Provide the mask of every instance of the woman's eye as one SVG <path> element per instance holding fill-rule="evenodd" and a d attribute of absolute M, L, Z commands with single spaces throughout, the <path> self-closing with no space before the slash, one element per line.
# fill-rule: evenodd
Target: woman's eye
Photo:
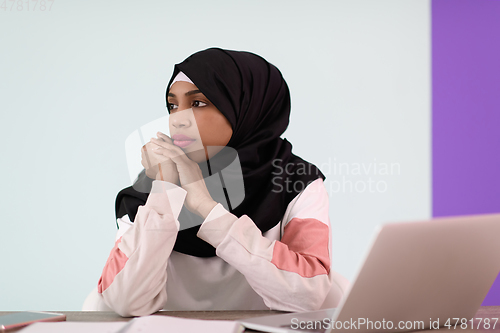
<path fill-rule="evenodd" d="M 201 101 L 193 101 L 193 102 L 192 106 L 195 107 L 202 107 L 207 105 L 207 104 Z"/>
<path fill-rule="evenodd" d="M 168 110 L 170 111 L 178 108 L 178 106 L 174 104 L 170 103 L 168 105 Z"/>

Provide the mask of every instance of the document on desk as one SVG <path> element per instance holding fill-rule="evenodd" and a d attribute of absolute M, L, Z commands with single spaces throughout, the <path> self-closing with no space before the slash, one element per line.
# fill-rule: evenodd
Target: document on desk
<path fill-rule="evenodd" d="M 244 331 L 244 327 L 240 323 L 233 321 L 211 320 L 190 319 L 158 315 L 147 316 L 135 318 L 127 322 L 55 322 L 51 323 L 47 322 L 39 322 L 31 325 L 20 331 L 20 333 L 86 333 L 90 332 L 95 333 L 135 333 L 139 332 L 156 333 L 179 333 L 202 332 L 225 333 L 240 333 Z"/>
<path fill-rule="evenodd" d="M 90 332 L 95 333 L 116 333 L 128 323 L 126 322 L 38 322 L 28 326 L 20 331 L 18 332 L 27 333 L 60 333 L 64 332 L 79 333 L 86 333 Z"/>

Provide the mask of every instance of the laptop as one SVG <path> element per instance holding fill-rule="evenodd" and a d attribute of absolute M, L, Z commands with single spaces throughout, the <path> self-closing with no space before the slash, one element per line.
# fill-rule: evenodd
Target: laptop
<path fill-rule="evenodd" d="M 266 332 L 315 332 L 328 333 L 334 331 L 377 332 L 398 331 L 409 331 L 436 328 L 449 325 L 453 328 L 456 322 L 460 325 L 474 316 L 500 271 L 500 214 L 436 218 L 431 220 L 412 222 L 390 223 L 380 226 L 376 232 L 368 252 L 354 280 L 337 308 L 308 312 L 291 313 L 246 319 L 240 321 L 245 327 Z"/>

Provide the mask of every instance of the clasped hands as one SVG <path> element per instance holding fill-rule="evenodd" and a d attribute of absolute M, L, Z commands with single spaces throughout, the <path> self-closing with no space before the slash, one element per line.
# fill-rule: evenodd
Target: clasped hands
<path fill-rule="evenodd" d="M 217 203 L 212 198 L 207 188 L 199 165 L 188 157 L 181 148 L 173 144 L 172 139 L 159 131 L 157 134 L 158 138 L 153 138 L 146 144 L 142 147 L 141 154 L 142 158 L 141 163 L 145 169 L 147 177 L 154 179 L 166 181 L 180 186 L 187 191 L 187 193 L 184 204 L 188 210 L 206 219 L 206 217 Z"/>

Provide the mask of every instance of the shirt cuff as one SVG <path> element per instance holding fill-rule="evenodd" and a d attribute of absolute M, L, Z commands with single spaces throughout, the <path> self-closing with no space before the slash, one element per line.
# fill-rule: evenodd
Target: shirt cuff
<path fill-rule="evenodd" d="M 128 214 L 127 214 L 122 217 L 117 219 L 118 230 L 116 235 L 115 242 L 121 237 L 122 237 L 125 232 L 129 229 L 133 227 L 133 222 L 131 222 L 129 217 Z"/>
<path fill-rule="evenodd" d="M 146 204 L 153 206 L 156 211 L 160 214 L 165 214 L 171 212 L 176 221 L 177 220 L 184 203 L 185 198 L 187 194 L 187 191 L 175 184 L 169 182 L 158 180 L 153 180 L 152 187 Z"/>
<path fill-rule="evenodd" d="M 210 211 L 209 214 L 201 225 L 199 230 L 197 234 L 198 237 L 207 242 L 216 248 L 224 239 L 233 225 L 238 219 L 237 217 L 229 212 L 219 203 Z"/>

